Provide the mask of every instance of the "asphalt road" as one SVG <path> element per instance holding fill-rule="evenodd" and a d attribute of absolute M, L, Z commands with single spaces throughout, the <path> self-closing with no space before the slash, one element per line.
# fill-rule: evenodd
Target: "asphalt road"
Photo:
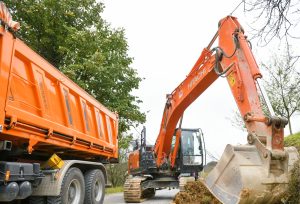
<path fill-rule="evenodd" d="M 156 191 L 156 193 L 155 197 L 152 198 L 144 201 L 142 204 L 170 204 L 173 199 L 178 191 L 180 190 L 176 189 L 170 190 L 164 189 L 166 190 L 160 190 Z M 123 197 L 123 193 L 115 193 L 113 194 L 107 194 L 105 195 L 104 204 L 125 204 Z"/>

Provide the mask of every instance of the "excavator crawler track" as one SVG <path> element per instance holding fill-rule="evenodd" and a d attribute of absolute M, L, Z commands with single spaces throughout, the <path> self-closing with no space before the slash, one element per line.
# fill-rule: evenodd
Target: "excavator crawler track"
<path fill-rule="evenodd" d="M 125 202 L 138 203 L 142 202 L 148 198 L 153 197 L 155 194 L 155 190 L 153 189 L 148 189 L 142 190 L 141 185 L 142 181 L 143 181 L 146 179 L 142 177 L 133 177 L 131 178 L 127 178 L 124 184 L 124 198 Z"/>
<path fill-rule="evenodd" d="M 146 179 L 139 177 L 133 177 L 131 178 L 127 178 L 124 184 L 124 200 L 127 202 L 139 203 L 145 200 L 142 196 L 141 182 Z"/>

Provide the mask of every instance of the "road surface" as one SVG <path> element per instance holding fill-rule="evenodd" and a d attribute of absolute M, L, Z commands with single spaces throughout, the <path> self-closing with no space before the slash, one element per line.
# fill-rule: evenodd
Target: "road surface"
<path fill-rule="evenodd" d="M 156 191 L 156 193 L 155 197 L 152 198 L 144 201 L 143 204 L 154 204 L 152 203 L 159 204 L 170 204 L 173 199 L 178 191 L 180 190 L 176 189 L 170 190 L 164 189 L 166 190 L 160 190 Z M 123 197 L 123 193 L 115 193 L 113 194 L 107 194 L 105 195 L 104 204 L 125 204 Z"/>

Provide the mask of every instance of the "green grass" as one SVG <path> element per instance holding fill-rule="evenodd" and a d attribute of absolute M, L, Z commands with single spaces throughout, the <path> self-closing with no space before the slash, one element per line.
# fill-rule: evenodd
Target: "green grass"
<path fill-rule="evenodd" d="M 291 175 L 289 181 L 288 189 L 287 194 L 287 199 L 285 203 L 299 203 L 300 197 L 299 190 L 300 182 L 299 177 L 300 179 L 300 162 L 295 162 L 294 167 L 291 171 Z M 300 132 L 286 137 L 285 136 L 284 142 L 285 146 L 295 146 L 300 154 Z"/>
<path fill-rule="evenodd" d="M 286 137 L 284 138 L 284 142 L 285 146 L 295 146 L 300 153 L 300 132 Z"/>
<path fill-rule="evenodd" d="M 105 189 L 105 193 L 108 194 L 116 193 L 123 192 L 123 186 L 117 186 L 119 187 L 115 187 L 107 188 Z"/>

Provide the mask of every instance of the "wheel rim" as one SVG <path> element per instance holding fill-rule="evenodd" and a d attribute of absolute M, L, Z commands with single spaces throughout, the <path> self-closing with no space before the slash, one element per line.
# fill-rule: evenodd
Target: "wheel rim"
<path fill-rule="evenodd" d="M 102 196 L 102 186 L 100 181 L 98 179 L 95 183 L 94 188 L 94 197 L 95 201 L 100 201 Z"/>
<path fill-rule="evenodd" d="M 69 187 L 68 188 L 68 204 L 78 204 L 80 200 L 81 194 L 81 189 L 82 191 L 80 183 L 77 179 L 73 179 L 70 183 Z"/>

